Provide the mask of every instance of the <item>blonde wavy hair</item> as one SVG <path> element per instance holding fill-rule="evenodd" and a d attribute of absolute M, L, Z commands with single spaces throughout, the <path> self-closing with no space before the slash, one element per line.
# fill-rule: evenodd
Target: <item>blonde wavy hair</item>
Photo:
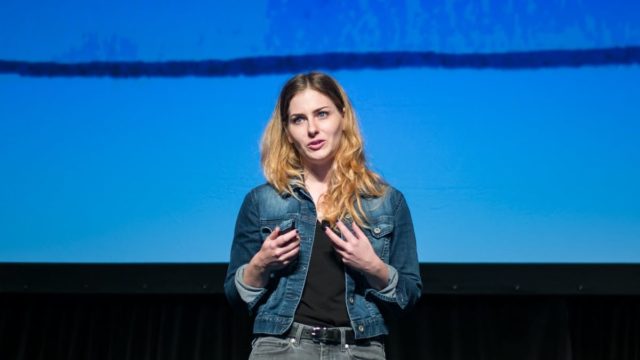
<path fill-rule="evenodd" d="M 383 194 L 387 186 L 380 176 L 368 168 L 366 164 L 362 137 L 358 125 L 354 110 L 345 92 L 335 79 L 325 73 L 311 72 L 294 76 L 283 86 L 272 115 L 263 134 L 261 145 L 261 162 L 264 174 L 267 180 L 278 192 L 290 194 L 297 197 L 294 191 L 295 186 L 304 187 L 304 170 L 297 148 L 287 140 L 288 113 L 290 102 L 295 95 L 307 89 L 312 89 L 326 95 L 342 113 L 344 124 L 342 137 L 333 162 L 327 191 L 321 198 L 318 205 L 322 208 L 324 217 L 333 227 L 339 219 L 351 218 L 359 225 L 366 227 L 367 219 L 362 207 L 361 197 L 378 197 Z"/>

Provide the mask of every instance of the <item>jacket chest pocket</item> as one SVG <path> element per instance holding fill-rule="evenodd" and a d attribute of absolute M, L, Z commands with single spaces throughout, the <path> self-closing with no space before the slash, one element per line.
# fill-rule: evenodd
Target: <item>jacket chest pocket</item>
<path fill-rule="evenodd" d="M 292 215 L 290 216 L 286 216 L 282 218 L 276 219 L 266 219 L 260 220 L 260 231 L 263 242 L 278 226 L 281 234 L 294 229 L 296 225 L 294 216 Z"/>
<path fill-rule="evenodd" d="M 281 235 L 296 228 L 297 224 L 295 215 L 287 214 L 281 218 L 273 219 L 260 219 L 260 234 L 263 242 L 268 238 L 277 227 L 279 227 Z M 290 264 L 278 270 L 271 274 L 272 279 L 276 278 L 279 282 L 282 276 L 289 274 L 295 270 L 298 266 L 298 261 L 296 257 L 290 263 Z M 281 282 L 276 291 L 283 292 Z"/>
<path fill-rule="evenodd" d="M 393 218 L 386 216 L 382 216 L 371 220 L 369 224 L 369 228 L 365 232 L 371 243 L 375 252 L 384 261 L 388 263 L 390 243 L 393 233 Z"/>

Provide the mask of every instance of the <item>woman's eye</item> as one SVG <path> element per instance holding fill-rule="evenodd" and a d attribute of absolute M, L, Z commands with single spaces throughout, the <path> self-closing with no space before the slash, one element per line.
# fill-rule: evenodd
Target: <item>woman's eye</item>
<path fill-rule="evenodd" d="M 318 113 L 318 117 L 323 118 L 325 118 L 330 114 L 326 111 L 321 111 Z"/>
<path fill-rule="evenodd" d="M 296 125 L 302 123 L 303 119 L 304 120 L 301 116 L 297 116 L 290 119 L 290 123 Z"/>

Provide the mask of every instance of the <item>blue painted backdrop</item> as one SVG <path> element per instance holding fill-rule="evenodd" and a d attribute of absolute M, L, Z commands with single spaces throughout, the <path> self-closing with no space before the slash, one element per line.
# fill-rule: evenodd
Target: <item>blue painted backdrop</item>
<path fill-rule="evenodd" d="M 187 60 L 186 66 L 197 66 L 200 61 L 289 56 L 314 55 L 321 61 L 308 69 L 330 69 L 350 94 L 360 118 L 370 162 L 388 181 L 405 193 L 414 216 L 421 262 L 640 262 L 640 70 L 636 56 L 640 40 L 640 3 L 627 1 L 397 1 L 242 2 L 74 1 L 59 3 L 40 1 L 2 1 L 0 8 L 0 261 L 105 262 L 227 262 L 235 217 L 244 193 L 262 181 L 257 143 L 283 83 L 290 75 L 286 69 L 271 74 L 252 64 L 253 76 L 209 75 L 114 77 L 113 68 L 126 74 L 132 61 L 142 62 L 142 68 Z M 432 52 L 437 56 L 473 56 L 474 66 L 444 67 L 426 63 L 408 67 L 342 66 L 335 53 L 382 55 L 392 52 Z M 497 63 L 485 68 L 493 56 L 511 56 L 523 52 L 527 55 L 514 62 L 525 64 L 540 56 L 541 68 L 520 66 L 513 70 Z M 585 66 L 581 50 L 594 50 L 604 61 Z M 113 70 L 105 76 L 77 69 L 95 69 L 101 63 Z M 77 72 L 71 77 L 51 71 L 59 63 Z M 611 60 L 606 50 L 623 50 L 623 61 Z M 15 69 L 41 65 L 36 75 Z"/>

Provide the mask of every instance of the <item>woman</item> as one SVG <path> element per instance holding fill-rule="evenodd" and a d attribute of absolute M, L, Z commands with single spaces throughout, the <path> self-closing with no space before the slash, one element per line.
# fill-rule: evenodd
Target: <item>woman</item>
<path fill-rule="evenodd" d="M 421 282 L 412 220 L 403 195 L 387 184 L 366 166 L 362 140 L 353 109 L 345 92 L 334 79 L 322 72 L 295 75 L 284 86 L 262 139 L 261 162 L 268 183 L 252 190 L 245 198 L 238 216 L 224 290 L 230 302 L 247 308 L 254 317 L 254 338 L 251 358 L 299 359 L 342 358 L 385 359 L 383 338 L 388 332 L 384 317 L 407 311 L 421 296 Z"/>

